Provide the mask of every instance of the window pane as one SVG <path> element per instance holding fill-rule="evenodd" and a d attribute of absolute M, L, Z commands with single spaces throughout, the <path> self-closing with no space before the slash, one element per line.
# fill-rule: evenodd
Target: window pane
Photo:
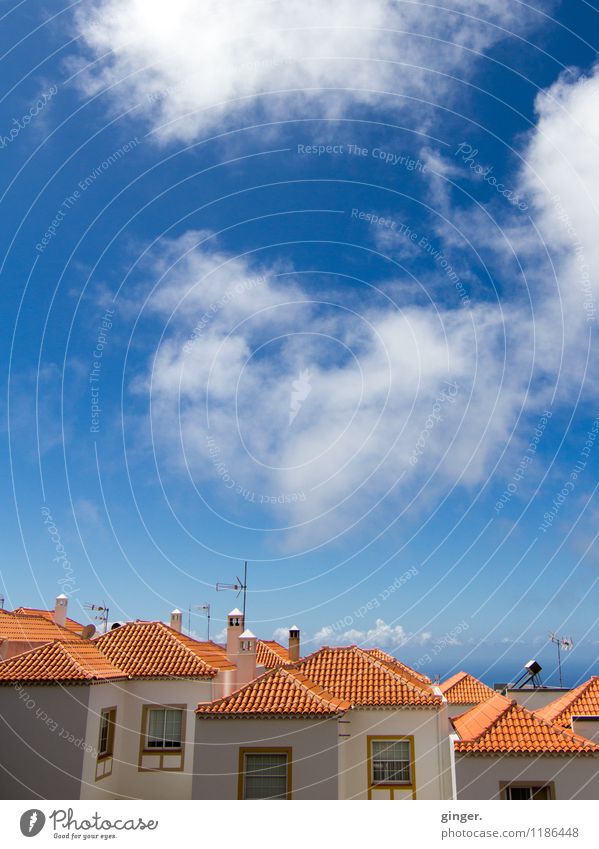
<path fill-rule="evenodd" d="M 531 799 L 532 795 L 531 788 L 529 787 L 507 787 L 508 792 L 507 797 L 511 800 L 527 800 Z"/>
<path fill-rule="evenodd" d="M 244 798 L 249 799 L 283 799 L 287 797 L 287 767 L 288 759 L 286 753 L 269 754 L 265 753 L 245 754 L 245 791 Z"/>
<path fill-rule="evenodd" d="M 372 742 L 372 783 L 411 783 L 410 747 L 409 741 L 392 741 L 381 740 Z"/>
<path fill-rule="evenodd" d="M 149 712 L 148 737 L 148 747 L 163 747 L 164 735 L 165 709 L 151 709 Z"/>
<path fill-rule="evenodd" d="M 164 744 L 165 748 L 175 748 L 180 747 L 181 743 L 182 711 L 180 710 L 166 710 Z"/>
<path fill-rule="evenodd" d="M 99 754 L 106 754 L 108 747 L 109 713 L 102 713 L 100 721 L 100 731 L 99 750 Z"/>

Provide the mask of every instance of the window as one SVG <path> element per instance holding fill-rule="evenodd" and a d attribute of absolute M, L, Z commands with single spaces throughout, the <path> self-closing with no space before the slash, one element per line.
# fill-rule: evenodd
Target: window
<path fill-rule="evenodd" d="M 504 790 L 505 798 L 509 800 L 548 800 L 553 799 L 552 786 L 548 784 L 524 784 L 519 783 L 511 785 L 505 785 Z"/>
<path fill-rule="evenodd" d="M 182 744 L 182 723 L 183 711 L 179 709 L 159 708 L 153 708 L 148 711 L 147 742 L 145 746 L 149 749 L 180 749 Z"/>
<path fill-rule="evenodd" d="M 370 768 L 370 785 L 404 785 L 411 786 L 413 770 L 412 765 L 412 743 L 410 738 L 388 737 L 390 738 L 369 738 L 370 750 L 369 754 Z"/>
<path fill-rule="evenodd" d="M 267 749 L 263 750 L 253 749 L 240 749 L 240 798 L 247 799 L 289 799 L 291 792 L 291 749 Z"/>
<path fill-rule="evenodd" d="M 116 720 L 116 708 L 109 708 L 101 710 L 100 721 L 98 751 L 98 758 L 106 758 L 113 756 L 114 744 L 114 739 Z"/>

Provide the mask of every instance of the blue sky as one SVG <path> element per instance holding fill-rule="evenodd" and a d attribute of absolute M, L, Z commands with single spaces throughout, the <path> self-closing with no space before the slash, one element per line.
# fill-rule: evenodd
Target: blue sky
<path fill-rule="evenodd" d="M 7 606 L 49 606 L 61 588 L 70 593 L 72 616 L 84 618 L 83 603 L 106 601 L 114 618 L 167 618 L 170 610 L 211 602 L 215 635 L 236 598 L 215 592 L 216 581 L 233 581 L 249 559 L 248 617 L 255 632 L 268 639 L 297 622 L 306 648 L 348 642 L 382 646 L 434 676 L 468 669 L 490 681 L 511 679 L 531 656 L 540 658 L 548 680 L 557 681 L 550 630 L 573 637 L 576 646 L 563 667 L 568 684 L 597 672 L 599 396 L 596 367 L 599 163 L 599 12 L 596 3 L 453 2 L 446 4 L 364 2 L 236 3 L 233 16 L 217 3 L 94 2 L 3 5 L 0 137 L 2 352 L 2 492 L 4 524 L 1 582 Z M 205 634 L 205 620 L 194 614 L 193 632 Z"/>

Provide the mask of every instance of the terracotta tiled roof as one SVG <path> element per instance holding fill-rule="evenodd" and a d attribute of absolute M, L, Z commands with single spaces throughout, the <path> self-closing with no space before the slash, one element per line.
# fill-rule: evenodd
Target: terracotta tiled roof
<path fill-rule="evenodd" d="M 402 673 L 417 681 L 428 684 L 432 683 L 429 677 L 417 671 L 386 652 L 378 648 L 367 650 L 367 652 L 377 659 L 387 663 Z"/>
<path fill-rule="evenodd" d="M 14 609 L 13 613 L 23 615 L 41 617 L 48 620 L 53 621 L 54 611 L 50 610 L 44 610 L 22 607 Z M 75 633 L 80 634 L 85 626 L 82 624 L 72 619 L 67 617 L 64 626 L 66 629 Z"/>
<path fill-rule="evenodd" d="M 498 694 L 463 714 L 453 718 L 452 722 L 460 738 L 454 745 L 457 753 L 492 754 L 560 754 L 577 753 L 582 754 L 599 753 L 599 746 L 582 737 L 544 720 L 515 702 Z"/>
<path fill-rule="evenodd" d="M 110 661 L 133 677 L 189 677 L 212 678 L 221 670 L 228 670 L 236 668 L 228 661 L 224 649 L 211 642 L 200 642 L 178 632 L 161 622 L 130 622 L 97 638 L 94 643 Z"/>
<path fill-rule="evenodd" d="M 66 642 L 57 640 L 18 655 L 0 663 L 0 683 L 88 682 L 121 679 L 126 677 L 122 671 L 118 669 L 89 641 Z"/>
<path fill-rule="evenodd" d="M 290 663 L 287 649 L 274 640 L 270 641 L 258 640 L 256 652 L 257 658 L 256 662 L 258 666 L 262 666 L 268 669 L 274 668 L 282 665 L 286 665 Z"/>
<path fill-rule="evenodd" d="M 298 670 L 338 698 L 350 701 L 355 706 L 380 706 L 395 705 L 432 706 L 441 705 L 441 697 L 436 695 L 431 685 L 409 678 L 387 662 L 379 660 L 368 652 L 356 646 L 347 647 L 324 647 L 293 666 Z"/>
<path fill-rule="evenodd" d="M 7 640 L 20 641 L 33 644 L 52 641 L 57 639 L 70 641 L 78 639 L 72 631 L 57 625 L 45 617 L 27 614 L 6 613 L 0 617 L 0 641 Z"/>
<path fill-rule="evenodd" d="M 495 695 L 495 691 L 473 676 L 468 673 L 462 671 L 451 677 L 439 685 L 442 692 L 450 704 L 477 704 L 487 700 Z"/>
<path fill-rule="evenodd" d="M 350 703 L 335 697 L 313 682 L 295 668 L 278 667 L 266 673 L 262 676 L 229 696 L 210 703 L 197 705 L 197 713 L 210 716 L 225 716 L 229 715 L 250 717 L 255 716 L 318 716 L 339 714 L 351 707 Z"/>
<path fill-rule="evenodd" d="M 564 727 L 570 727 L 572 716 L 599 716 L 599 676 L 593 676 L 589 680 L 540 709 L 536 711 L 537 716 Z"/>

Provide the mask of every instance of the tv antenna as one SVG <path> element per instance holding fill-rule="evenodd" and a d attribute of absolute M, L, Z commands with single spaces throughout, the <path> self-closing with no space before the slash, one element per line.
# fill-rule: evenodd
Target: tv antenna
<path fill-rule="evenodd" d="M 210 630 L 211 608 L 210 603 L 207 602 L 192 608 L 207 616 L 207 640 L 210 641 Z M 191 632 L 191 622 L 192 606 L 190 605 L 188 609 L 188 632 Z"/>
<path fill-rule="evenodd" d="M 109 608 L 103 603 L 100 605 L 89 603 L 84 604 L 84 609 L 90 610 L 96 613 L 92 618 L 103 623 L 104 633 L 107 633 Z"/>
<path fill-rule="evenodd" d="M 558 665 L 560 687 L 563 687 L 562 669 L 561 660 L 561 651 L 569 651 L 573 649 L 574 645 L 573 640 L 569 637 L 559 636 L 553 632 L 549 634 L 550 641 L 557 645 Z"/>
<path fill-rule="evenodd" d="M 247 580 L 247 568 L 248 566 L 247 561 L 244 561 L 244 577 L 243 581 L 237 575 L 237 583 L 230 584 L 218 582 L 216 585 L 216 591 L 223 591 L 228 590 L 237 591 L 237 598 L 243 591 L 243 614 L 245 620 L 246 606 Z"/>

